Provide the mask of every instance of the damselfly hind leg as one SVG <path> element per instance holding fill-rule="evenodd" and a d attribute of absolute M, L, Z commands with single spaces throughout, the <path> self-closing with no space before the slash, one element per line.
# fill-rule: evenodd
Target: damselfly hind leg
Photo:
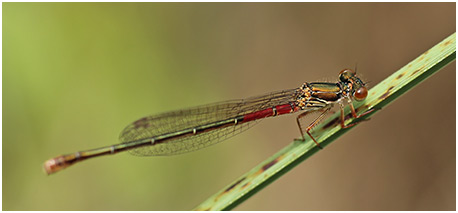
<path fill-rule="evenodd" d="M 329 111 L 331 108 L 329 107 L 325 109 L 324 109 L 320 115 L 311 123 L 309 124 L 305 130 L 305 133 L 307 133 L 317 146 L 318 148 L 323 149 L 310 132 L 324 117 Z M 302 138 L 296 138 L 293 140 L 298 141 L 305 141 L 304 132 L 304 131 L 301 124 L 301 119 L 305 117 L 309 112 L 303 112 L 296 118 L 297 122 Z"/>

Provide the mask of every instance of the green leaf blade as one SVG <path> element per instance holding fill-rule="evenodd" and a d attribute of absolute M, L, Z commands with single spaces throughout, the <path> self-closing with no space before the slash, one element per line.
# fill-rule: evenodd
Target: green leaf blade
<path fill-rule="evenodd" d="M 264 161 L 205 201 L 193 210 L 231 210 L 254 194 L 286 173 L 300 163 L 314 154 L 319 150 L 311 139 L 307 138 L 305 142 L 295 141 Z M 370 90 L 367 99 L 362 102 L 355 102 L 354 106 L 359 114 L 371 109 L 375 110 L 356 120 L 367 119 L 388 105 L 408 91 L 456 59 L 456 32 L 448 37 L 388 77 Z M 337 112 L 312 131 L 320 145 L 325 147 L 346 132 L 353 128 L 343 129 L 339 126 L 339 121 L 340 112 Z M 353 122 L 356 119 L 351 118 L 346 120 L 346 124 Z M 347 108 L 346 115 L 350 115 Z"/>

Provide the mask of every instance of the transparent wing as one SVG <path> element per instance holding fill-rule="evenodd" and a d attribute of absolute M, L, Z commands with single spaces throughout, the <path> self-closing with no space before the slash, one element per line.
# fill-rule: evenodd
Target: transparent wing
<path fill-rule="evenodd" d="M 162 135 L 191 129 L 196 127 L 221 121 L 280 105 L 287 104 L 295 100 L 296 89 L 291 89 L 255 97 L 218 103 L 177 111 L 156 115 L 144 117 L 127 126 L 120 134 L 120 142 L 125 143 L 137 140 L 152 138 Z M 251 121 L 214 129 L 196 134 L 170 139 L 165 142 L 129 150 L 131 154 L 143 156 L 172 155 L 197 150 L 222 141 L 247 129 L 253 125 L 257 121 Z"/>

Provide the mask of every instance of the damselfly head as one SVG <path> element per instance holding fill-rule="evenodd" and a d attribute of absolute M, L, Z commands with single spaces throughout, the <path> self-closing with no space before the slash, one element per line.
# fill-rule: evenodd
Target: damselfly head
<path fill-rule="evenodd" d="M 353 97 L 356 101 L 362 101 L 367 97 L 368 91 L 366 87 L 365 88 L 365 83 L 359 78 L 356 76 L 356 72 L 350 69 L 343 69 L 339 74 L 339 78 L 341 82 L 350 88 L 350 91 Z"/>
<path fill-rule="evenodd" d="M 342 70 L 339 74 L 339 77 L 340 81 L 345 82 L 347 82 L 351 80 L 351 78 L 355 77 L 356 76 L 356 72 L 350 69 L 346 69 Z"/>

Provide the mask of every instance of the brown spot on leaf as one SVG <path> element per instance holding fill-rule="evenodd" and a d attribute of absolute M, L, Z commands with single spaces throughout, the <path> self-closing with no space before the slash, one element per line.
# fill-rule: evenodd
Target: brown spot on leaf
<path fill-rule="evenodd" d="M 274 165 L 278 162 L 278 159 L 274 159 L 274 160 L 264 165 L 262 168 L 263 171 L 267 170 L 269 168 Z"/>
<path fill-rule="evenodd" d="M 380 98 L 380 99 L 384 99 L 388 96 L 390 95 L 391 91 L 394 87 L 395 86 L 391 86 Z"/>
<path fill-rule="evenodd" d="M 250 186 L 250 182 L 245 183 L 242 187 L 242 188 L 246 188 L 249 184 Z"/>
<path fill-rule="evenodd" d="M 246 179 L 246 177 L 243 177 L 243 178 L 239 180 L 235 183 L 228 187 L 224 192 L 227 192 L 231 190 L 236 186 L 242 182 L 242 181 Z"/>
<path fill-rule="evenodd" d="M 444 44 L 443 42 L 443 46 L 447 46 L 451 44 L 452 43 L 451 40 L 446 41 Z"/>
<path fill-rule="evenodd" d="M 339 123 L 340 117 L 337 117 L 335 118 L 328 123 L 324 126 L 323 125 L 323 129 L 326 129 L 331 127 L 337 125 L 338 121 Z"/>
<path fill-rule="evenodd" d="M 402 73 L 400 74 L 395 78 L 398 80 L 404 76 L 404 73 Z"/>
<path fill-rule="evenodd" d="M 414 71 L 411 75 L 412 76 L 413 76 L 417 73 L 420 72 L 421 69 L 418 69 Z"/>

